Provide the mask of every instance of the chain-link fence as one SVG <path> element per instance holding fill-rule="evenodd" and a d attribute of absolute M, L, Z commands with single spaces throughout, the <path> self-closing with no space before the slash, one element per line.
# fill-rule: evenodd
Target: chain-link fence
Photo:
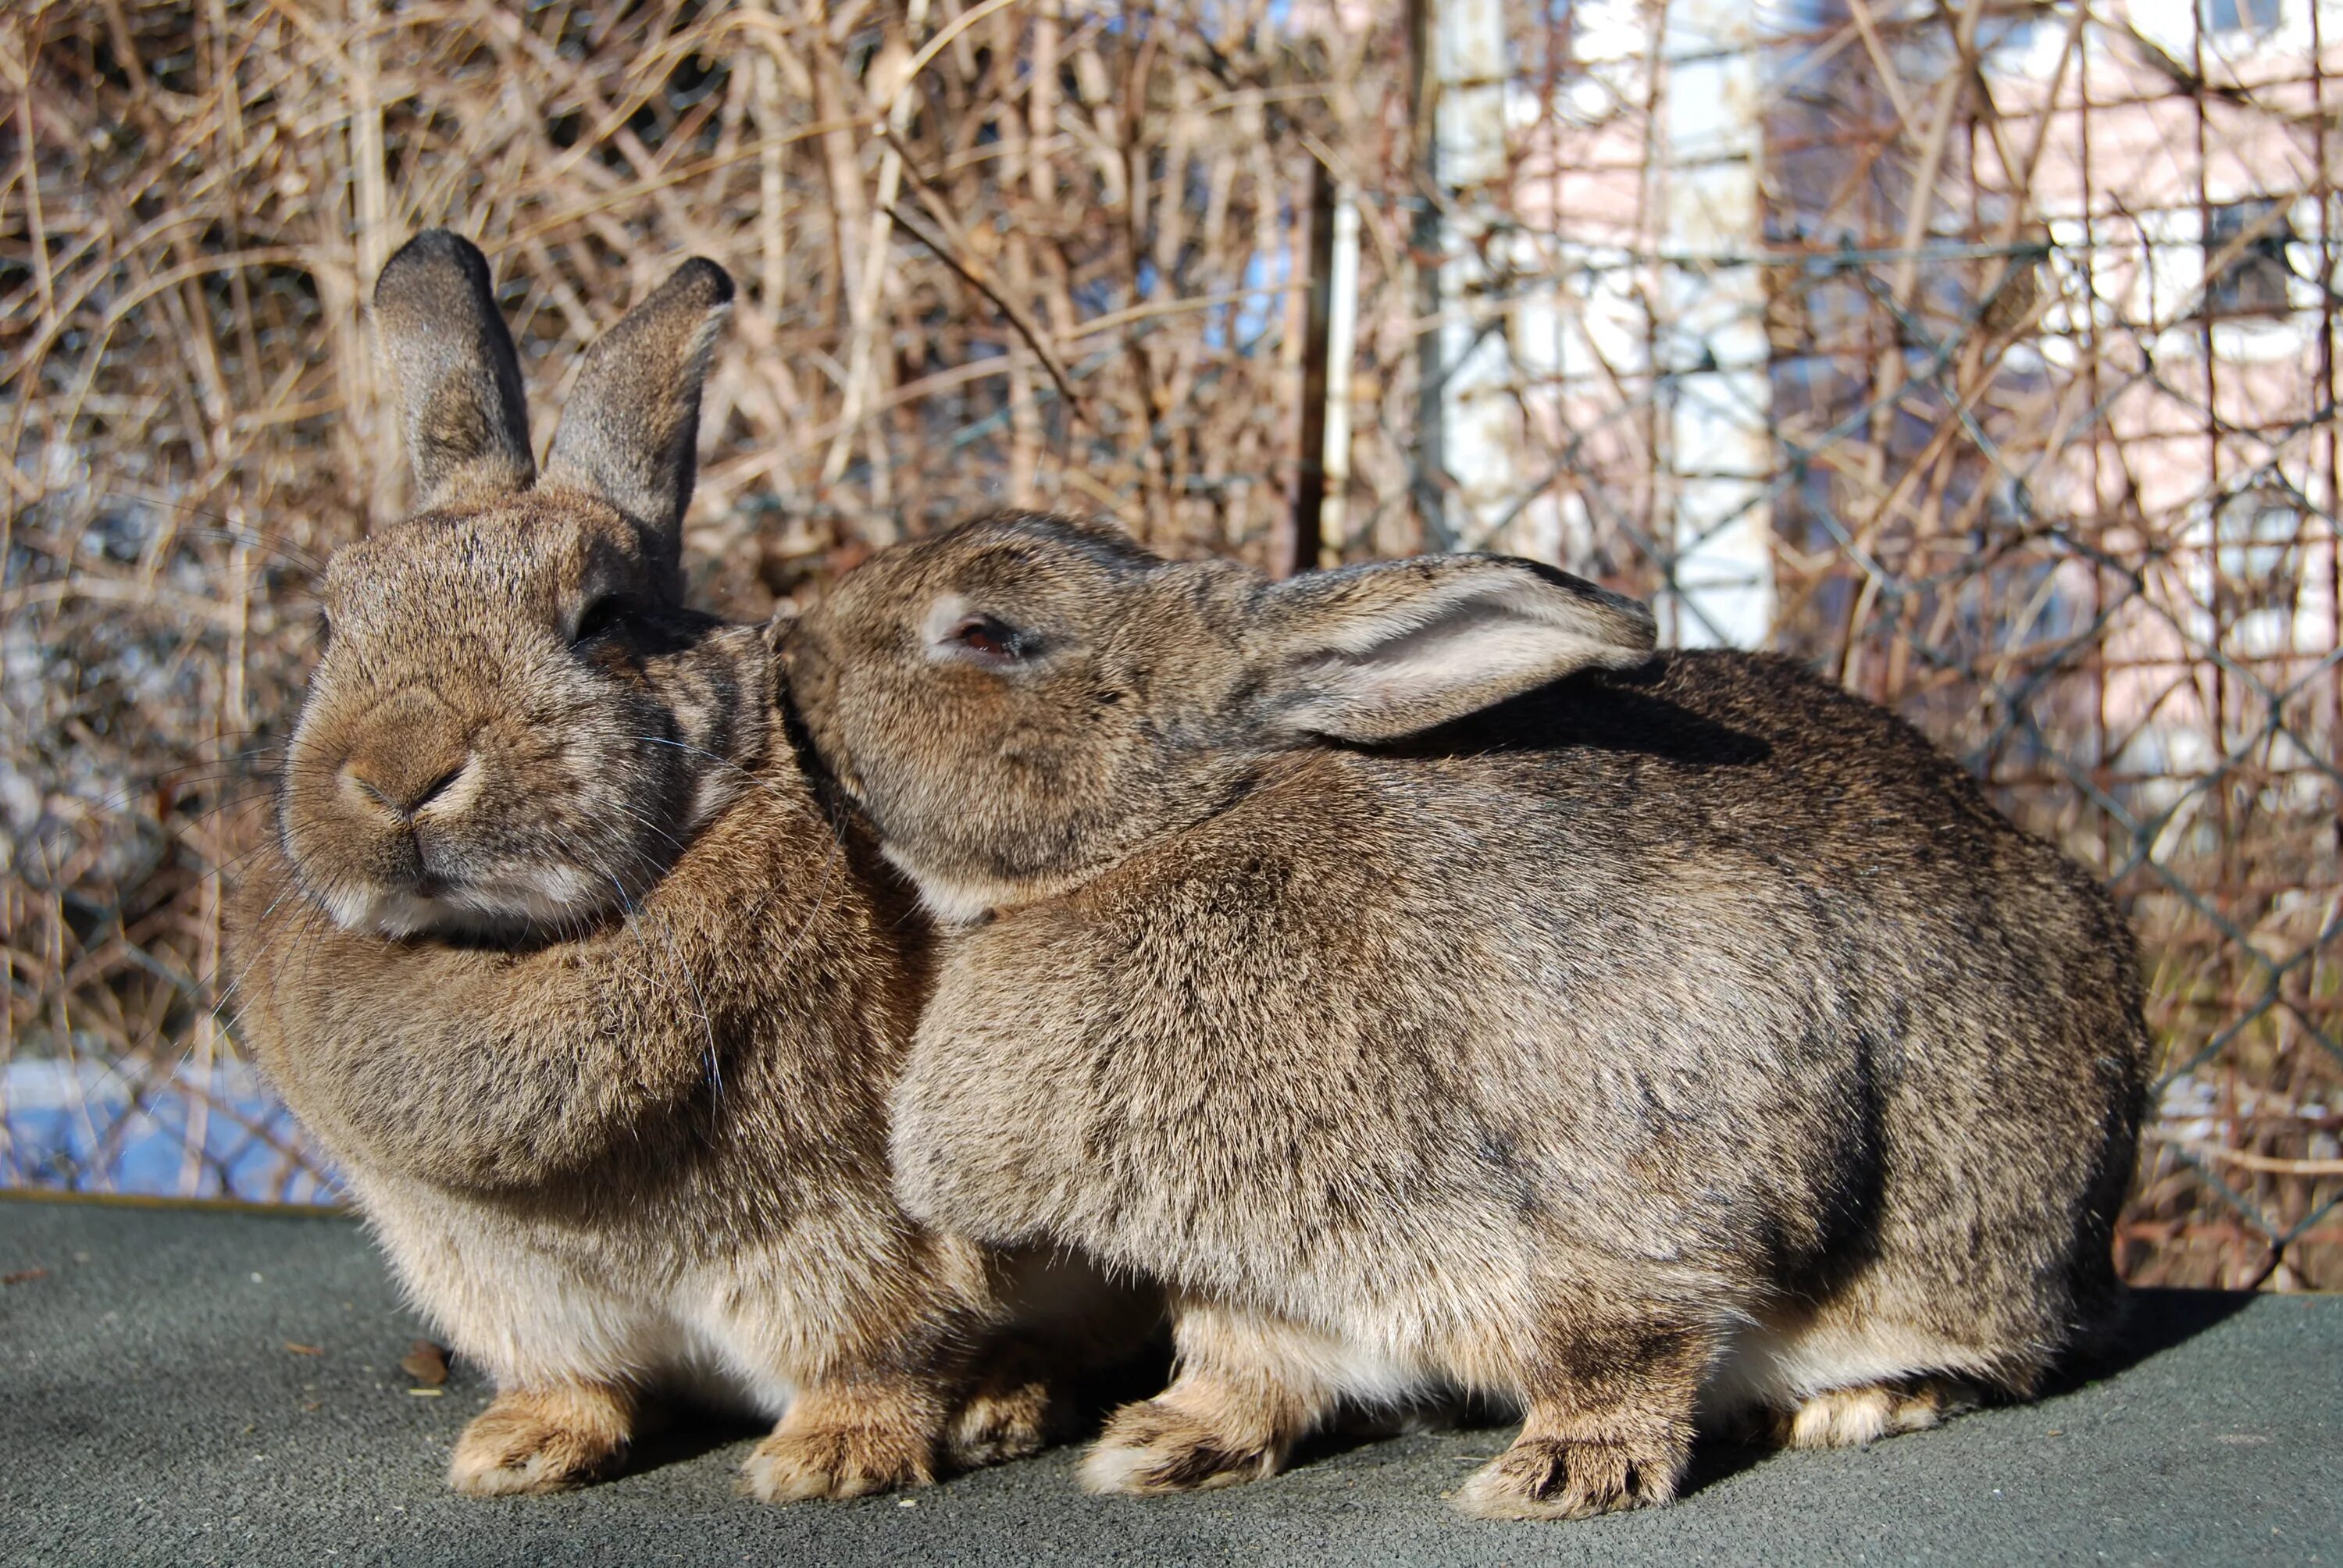
<path fill-rule="evenodd" d="M 1342 0 L 1149 5 L 1049 0 L 597 6 L 111 3 L 23 5 L 0 20 L 0 409 L 12 457 L 0 592 L 8 991 L 2 1181 L 303 1198 L 326 1190 L 219 1012 L 219 876 L 266 826 L 266 778 L 306 668 L 315 564 L 400 498 L 357 301 L 380 261 L 415 226 L 452 223 L 491 252 L 542 409 L 558 403 L 579 347 L 689 251 L 721 259 L 743 289 L 704 426 L 710 452 L 689 541 L 704 601 L 747 618 L 820 590 L 875 544 L 996 504 L 1110 515 L 1168 552 L 1231 551 L 1271 568 L 1462 546 L 1537 554 L 1654 599 L 1674 639 L 1781 646 L 1906 713 L 1986 778 L 2008 809 L 2107 874 L 2143 933 L 2163 1066 L 2158 1116 L 2121 1247 L 2138 1280 L 2343 1285 L 2343 1197 L 2335 369 L 2343 6 L 2325 0 L 2112 0 L 2107 5 L 1820 0 L 1754 12 L 1716 0 L 1421 0 L 1403 17 Z"/>

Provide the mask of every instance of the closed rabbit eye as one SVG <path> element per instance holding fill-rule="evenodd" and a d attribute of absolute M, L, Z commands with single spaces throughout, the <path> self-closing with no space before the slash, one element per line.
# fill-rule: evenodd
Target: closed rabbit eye
<path fill-rule="evenodd" d="M 997 666 L 1011 664 L 1030 656 L 1032 641 L 1030 635 L 992 616 L 979 613 L 962 617 L 946 634 L 947 642 L 972 656 L 976 662 Z"/>
<path fill-rule="evenodd" d="M 623 595 L 607 594 L 590 602 L 578 617 L 571 638 L 573 646 L 582 646 L 618 629 L 632 617 L 632 607 Z"/>

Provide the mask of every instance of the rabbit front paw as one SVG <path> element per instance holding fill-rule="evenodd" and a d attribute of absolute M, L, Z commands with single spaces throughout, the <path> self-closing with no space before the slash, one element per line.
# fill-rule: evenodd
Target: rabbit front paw
<path fill-rule="evenodd" d="M 1232 1485 L 1265 1477 L 1276 1469 L 1281 1456 L 1273 1445 L 1225 1433 L 1186 1412 L 1156 1399 L 1125 1405 L 1113 1415 L 1081 1465 L 1081 1482 L 1086 1491 L 1101 1493 L 1153 1494 Z"/>
<path fill-rule="evenodd" d="M 853 1423 L 794 1427 L 786 1422 L 759 1443 L 742 1468 L 749 1492 L 760 1502 L 779 1502 L 853 1498 L 934 1482 L 933 1442 L 929 1432 L 895 1426 Z"/>
<path fill-rule="evenodd" d="M 458 1493 L 480 1496 L 550 1493 L 598 1479 L 615 1470 L 626 1454 L 628 1436 L 622 1407 L 601 1398 L 566 1392 L 549 1394 L 506 1392 L 469 1423 L 458 1440 L 447 1474 L 448 1484 Z"/>
<path fill-rule="evenodd" d="M 1457 1505 L 1467 1513 L 1488 1519 L 1573 1519 L 1664 1503 L 1672 1499 L 1684 1460 L 1663 1445 L 1609 1440 L 1578 1441 L 1525 1435 L 1471 1477 L 1457 1496 Z"/>

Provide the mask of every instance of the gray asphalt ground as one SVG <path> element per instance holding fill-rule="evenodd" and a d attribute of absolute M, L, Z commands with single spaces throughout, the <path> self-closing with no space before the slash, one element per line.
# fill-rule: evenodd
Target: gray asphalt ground
<path fill-rule="evenodd" d="M 1511 1435 L 1500 1430 L 1426 1432 L 1321 1451 L 1270 1483 L 1189 1497 L 1143 1501 L 1084 1497 L 1068 1449 L 899 1498 L 769 1508 L 737 1495 L 733 1475 L 754 1434 L 697 1432 L 657 1442 L 618 1481 L 559 1497 L 478 1503 L 445 1493 L 439 1480 L 454 1435 L 488 1397 L 478 1375 L 461 1366 L 439 1395 L 419 1396 L 396 1363 L 424 1328 L 403 1305 L 357 1227 L 342 1219 L 170 1211 L 18 1200 L 0 1202 L 0 1561 L 11 1563 L 2343 1563 L 2343 1299 L 2144 1292 L 2127 1346 L 2097 1376 L 2031 1407 L 1986 1412 L 1861 1452 L 1772 1455 L 1725 1447 L 1701 1453 L 1687 1495 L 1670 1509 L 1573 1524 L 1495 1524 L 1463 1519 L 1442 1498 Z"/>

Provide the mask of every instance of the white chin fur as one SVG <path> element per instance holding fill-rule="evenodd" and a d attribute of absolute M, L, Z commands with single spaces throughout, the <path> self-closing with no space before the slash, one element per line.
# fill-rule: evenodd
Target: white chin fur
<path fill-rule="evenodd" d="M 547 927 L 597 914 L 608 906 L 617 889 L 597 883 L 573 867 L 547 867 L 535 870 L 525 879 L 465 887 L 450 895 L 429 898 L 397 890 L 350 887 L 334 890 L 321 900 L 334 921 L 345 930 L 401 939 L 430 934 L 508 932 L 517 928 Z"/>
<path fill-rule="evenodd" d="M 990 911 L 1014 900 L 1019 890 L 1008 884 L 980 880 L 956 880 L 928 874 L 894 845 L 881 845 L 881 855 L 910 879 L 919 892 L 922 905 L 940 925 L 963 926 L 979 923 Z"/>
<path fill-rule="evenodd" d="M 991 913 L 1009 910 L 1066 892 L 1097 873 L 1095 868 L 1059 878 L 1007 880 L 975 878 L 951 878 L 930 872 L 893 845 L 881 844 L 881 855 L 913 881 L 924 908 L 941 926 L 961 927 L 980 923 Z"/>

